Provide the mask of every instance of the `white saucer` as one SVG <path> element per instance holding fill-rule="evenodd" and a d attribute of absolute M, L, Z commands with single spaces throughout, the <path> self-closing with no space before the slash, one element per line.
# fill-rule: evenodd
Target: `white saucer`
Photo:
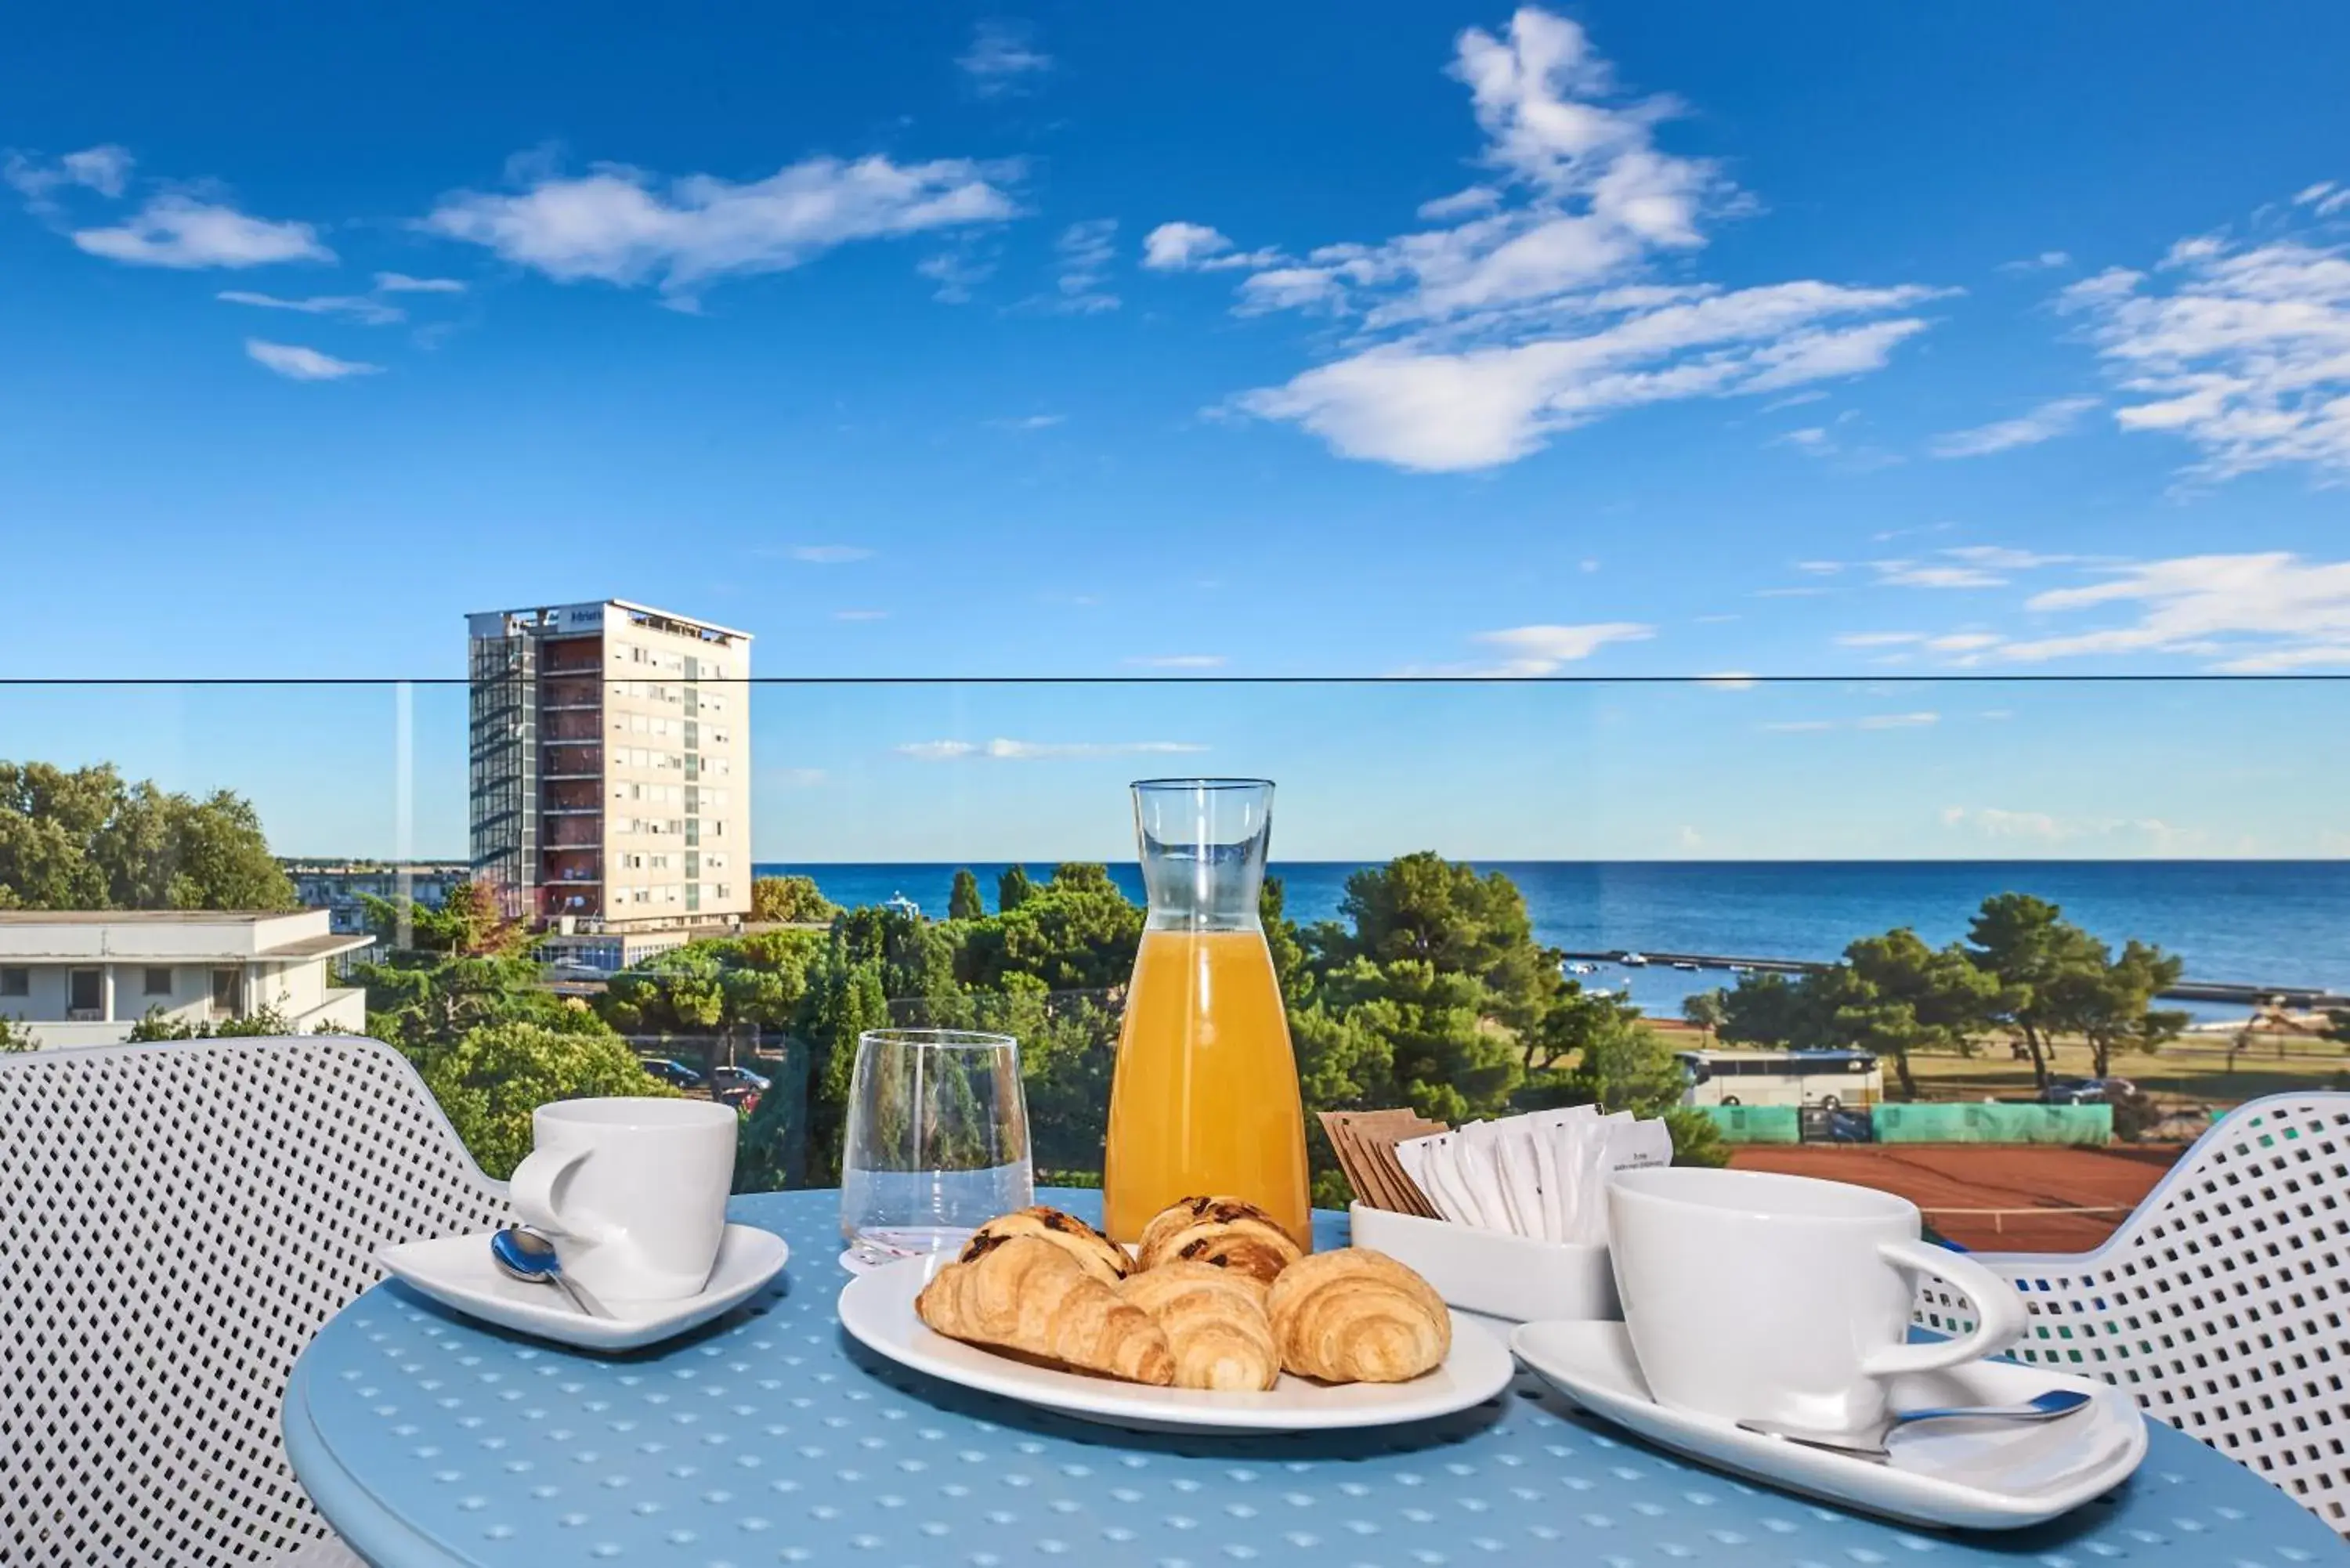
<path fill-rule="evenodd" d="M 490 1232 L 396 1244 L 378 1249 L 377 1261 L 395 1277 L 448 1306 L 500 1326 L 582 1348 L 604 1351 L 633 1349 L 660 1341 L 703 1324 L 745 1300 L 782 1270 L 789 1252 L 785 1240 L 765 1231 L 739 1223 L 725 1227 L 715 1265 L 703 1292 L 691 1297 L 657 1301 L 598 1298 L 614 1315 L 608 1319 L 579 1314 L 559 1288 L 515 1281 L 498 1271 L 490 1253 Z"/>
<path fill-rule="evenodd" d="M 1440 1367 L 1409 1383 L 1326 1386 L 1284 1375 L 1274 1389 L 1260 1393 L 1232 1393 L 1150 1386 L 1044 1367 L 937 1334 L 919 1321 L 913 1304 L 933 1265 L 929 1258 L 891 1263 L 850 1281 L 839 1294 L 838 1314 L 843 1328 L 873 1352 L 949 1383 L 1008 1397 L 1078 1418 L 1142 1431 L 1227 1433 L 1323 1430 L 1384 1426 L 1449 1415 L 1492 1398 L 1508 1386 L 1515 1371 L 1511 1356 L 1495 1334 L 1454 1314 L 1451 1354 Z"/>
<path fill-rule="evenodd" d="M 1578 1321 L 1528 1324 L 1513 1331 L 1511 1346 L 1531 1369 L 1581 1405 L 1654 1443 L 1753 1480 L 1902 1521 L 1935 1527 L 2001 1530 L 2043 1522 L 2092 1500 L 2126 1480 L 2141 1461 L 2148 1446 L 2144 1417 L 2125 1392 L 2101 1382 L 2004 1362 L 1981 1361 L 1944 1371 L 1898 1376 L 1889 1384 L 1895 1408 L 2015 1403 L 2054 1387 L 2092 1394 L 2093 1403 L 2075 1415 L 2047 1423 L 1957 1421 L 1919 1425 L 1892 1436 L 1890 1461 L 1883 1464 L 1746 1432 L 1729 1420 L 1668 1408 L 1652 1400 L 1623 1323 Z"/>

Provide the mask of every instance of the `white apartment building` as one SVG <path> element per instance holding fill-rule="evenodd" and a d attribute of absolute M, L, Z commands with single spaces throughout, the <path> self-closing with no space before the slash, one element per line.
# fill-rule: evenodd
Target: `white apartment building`
<path fill-rule="evenodd" d="M 468 618 L 471 692 L 471 857 L 474 876 L 497 888 L 510 914 L 556 933 L 547 956 L 561 958 L 563 943 L 593 938 L 729 926 L 751 910 L 749 634 L 628 601 L 617 600 L 475 614 Z M 601 961 L 603 947 L 588 941 L 577 958 Z"/>
<path fill-rule="evenodd" d="M 290 1033 L 365 1033 L 365 992 L 331 984 L 334 958 L 369 945 L 368 935 L 332 932 L 328 909 L 290 912 L 135 911 L 0 911 L 0 1016 L 23 1023 L 42 1047 L 109 1044 L 125 1041 L 135 1023 L 151 1012 L 189 1024 L 220 1023 L 269 1009 L 284 1018 Z"/>

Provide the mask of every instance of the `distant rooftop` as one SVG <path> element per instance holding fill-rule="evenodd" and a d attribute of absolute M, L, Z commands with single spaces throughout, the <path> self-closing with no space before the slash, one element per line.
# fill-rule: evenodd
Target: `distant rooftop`
<path fill-rule="evenodd" d="M 702 619 L 621 598 L 558 605 L 526 607 L 468 614 L 467 620 L 473 636 L 496 637 L 503 624 L 514 618 L 534 618 L 549 628 L 577 628 L 583 632 L 600 626 L 600 618 L 591 622 L 588 612 L 599 612 L 608 606 L 619 608 L 641 620 L 656 623 L 659 628 L 689 635 L 710 633 L 725 639 L 752 640 L 753 634 Z"/>
<path fill-rule="evenodd" d="M 196 924 L 246 924 L 309 913 L 307 909 L 240 911 L 189 909 L 90 910 L 42 910 L 11 909 L 0 911 L 0 925 Z"/>

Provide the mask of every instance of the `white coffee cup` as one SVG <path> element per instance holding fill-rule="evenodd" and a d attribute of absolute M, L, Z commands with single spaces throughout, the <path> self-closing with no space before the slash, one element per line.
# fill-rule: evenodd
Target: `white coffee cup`
<path fill-rule="evenodd" d="M 1607 1189 L 1612 1263 L 1632 1345 L 1651 1393 L 1667 1406 L 1732 1420 L 1764 1419 L 1827 1433 L 1858 1432 L 1884 1417 L 1887 1376 L 1950 1366 L 1995 1354 L 2022 1335 L 2028 1314 L 2014 1287 L 1963 1255 L 1922 1241 L 1919 1210 L 1900 1197 L 1846 1183 L 1762 1172 L 1690 1168 L 1654 1168 L 1617 1172 Z M 1968 1335 L 1936 1344 L 1906 1344 L 1918 1272 L 1939 1275 L 1967 1297 L 1979 1325 Z"/>
<path fill-rule="evenodd" d="M 666 1301 L 692 1296 L 704 1290 L 723 1237 L 736 1145 L 738 1113 L 723 1104 L 685 1098 L 610 1097 L 553 1102 L 533 1111 L 534 1149 L 510 1179 L 510 1202 L 523 1223 L 563 1241 L 563 1269 L 598 1296 Z"/>

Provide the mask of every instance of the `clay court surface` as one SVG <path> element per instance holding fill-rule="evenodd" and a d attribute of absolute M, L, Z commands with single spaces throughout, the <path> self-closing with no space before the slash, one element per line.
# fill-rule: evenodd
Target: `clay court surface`
<path fill-rule="evenodd" d="M 2157 1182 L 2181 1151 L 2175 1147 L 2142 1146 L 2102 1149 L 2031 1146 L 1897 1145 L 1893 1146 L 1749 1146 L 1735 1151 L 1732 1167 L 1849 1181 L 1900 1195 L 1918 1204 L 1937 1231 L 1972 1251 L 2084 1252 L 2097 1246 Z M 2067 1214 L 2063 1210 L 2112 1208 L 2113 1213 Z M 1947 1212 L 1955 1210 L 2007 1210 L 1997 1215 Z"/>

